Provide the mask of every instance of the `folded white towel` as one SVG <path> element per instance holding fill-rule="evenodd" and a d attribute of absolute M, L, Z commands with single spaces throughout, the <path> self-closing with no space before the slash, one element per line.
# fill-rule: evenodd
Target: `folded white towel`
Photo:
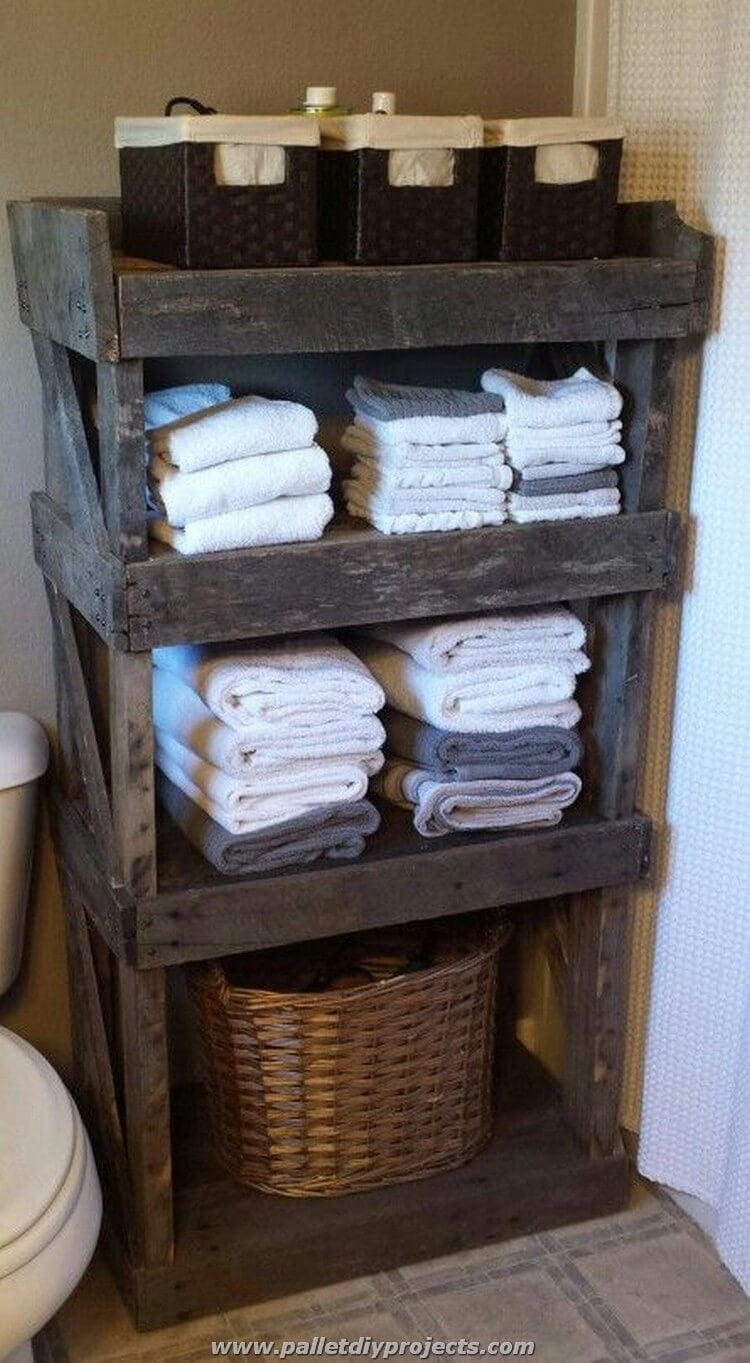
<path fill-rule="evenodd" d="M 379 624 L 367 628 L 366 635 L 396 647 L 423 667 L 434 672 L 453 675 L 490 667 L 563 660 L 578 673 L 588 670 L 591 662 L 582 651 L 586 638 L 585 627 L 575 614 L 562 606 L 525 611 L 517 610 L 485 616 L 466 617 L 424 624 L 416 623 Z"/>
<path fill-rule="evenodd" d="M 231 389 L 225 384 L 191 384 L 152 392 L 144 395 L 143 404 L 144 427 L 148 431 L 154 428 L 170 424 L 188 415 L 226 403 L 231 397 Z"/>
<path fill-rule="evenodd" d="M 385 740 L 385 730 L 376 715 L 351 712 L 340 704 L 325 718 L 317 711 L 314 725 L 289 726 L 257 721 L 239 730 L 218 719 L 201 698 L 178 674 L 156 665 L 153 670 L 153 714 L 155 727 L 215 767 L 236 776 L 247 776 L 288 765 L 291 761 L 336 758 L 348 764 L 358 762 L 371 774 L 382 765 L 382 746 Z"/>
<path fill-rule="evenodd" d="M 508 458 L 513 468 L 524 471 L 540 466 L 545 468 L 556 467 L 555 476 L 562 476 L 563 469 L 576 472 L 588 471 L 615 466 L 625 461 L 625 450 L 620 444 L 610 444 L 597 447 L 589 446 L 562 445 L 558 448 L 535 449 L 531 447 L 515 448 Z"/>
<path fill-rule="evenodd" d="M 327 492 L 331 482 L 331 471 L 328 456 L 320 446 L 315 444 L 303 448 L 232 460 L 189 474 L 153 455 L 149 466 L 148 479 L 152 502 L 172 526 L 181 527 L 193 521 L 241 510 L 282 497 L 300 496 Z"/>
<path fill-rule="evenodd" d="M 355 477 L 343 481 L 343 489 L 346 500 L 362 503 L 376 502 L 379 510 L 391 515 L 424 514 L 433 512 L 471 510 L 479 512 L 503 512 L 507 497 L 503 490 L 490 486 L 454 485 L 443 487 L 402 487 L 368 469 L 357 466 L 353 471 Z"/>
<path fill-rule="evenodd" d="M 374 787 L 393 803 L 414 810 L 414 825 L 424 837 L 440 837 L 452 832 L 483 831 L 508 827 L 553 826 L 560 822 L 562 811 L 576 800 L 582 788 L 581 779 L 573 772 L 531 780 L 484 780 L 450 782 L 437 780 L 434 773 L 399 760 L 388 760 Z"/>
<path fill-rule="evenodd" d="M 506 440 L 506 448 L 525 447 L 543 450 L 561 445 L 592 445 L 598 448 L 603 445 L 619 443 L 622 430 L 622 420 L 597 421 L 552 427 L 527 427 L 520 425 L 510 426 Z"/>
<path fill-rule="evenodd" d="M 545 510 L 538 510 L 535 504 L 538 500 L 547 500 L 549 499 L 521 499 L 523 505 L 516 504 L 509 512 L 510 519 L 515 523 L 526 524 L 541 522 L 593 518 L 616 515 L 619 513 L 620 503 L 604 505 L 584 505 L 578 500 L 575 505 L 549 507 Z"/>
<path fill-rule="evenodd" d="M 319 539 L 334 513 L 333 502 L 327 494 L 320 493 L 307 496 L 281 497 L 265 503 L 193 521 L 180 528 L 170 526 L 165 520 L 158 518 L 149 521 L 150 535 L 184 555 L 238 548 L 309 541 Z"/>
<path fill-rule="evenodd" d="M 576 682 L 575 667 L 562 661 L 504 667 L 486 667 L 454 675 L 433 672 L 421 666 L 409 655 L 389 644 L 364 638 L 357 641 L 358 654 L 382 686 L 390 706 L 416 718 L 425 720 L 440 729 L 456 732 L 491 732 L 520 727 L 518 723 L 507 724 L 509 715 L 534 711 L 544 707 L 546 717 L 533 719 L 533 723 L 559 723 L 559 719 L 549 717 L 549 709 L 573 698 Z"/>
<path fill-rule="evenodd" d="M 313 412 L 302 404 L 251 395 L 227 402 L 220 406 L 192 414 L 150 432 L 148 441 L 151 451 L 188 473 L 217 464 L 254 455 L 301 448 L 312 444 L 317 430 L 317 421 Z"/>
<path fill-rule="evenodd" d="M 267 724 L 269 736 L 278 731 L 285 742 L 287 730 L 312 733 L 320 723 L 328 723 L 333 716 L 374 714 L 386 704 L 382 689 L 356 654 L 328 634 L 303 634 L 274 643 L 261 642 L 231 646 L 189 645 L 154 649 L 153 664 L 174 673 L 200 695 L 213 714 L 239 732 Z"/>
<path fill-rule="evenodd" d="M 620 458 L 597 464 L 592 464 L 585 462 L 558 460 L 548 463 L 527 465 L 523 467 L 515 466 L 517 472 L 522 472 L 524 483 L 540 480 L 551 479 L 556 480 L 566 476 L 578 476 L 590 473 L 600 472 L 604 468 L 610 467 L 622 462 L 624 456 L 622 452 Z M 544 457 L 549 459 L 549 454 Z"/>
<path fill-rule="evenodd" d="M 382 439 L 374 435 L 371 430 L 358 421 L 348 425 L 341 438 L 342 448 L 351 453 L 371 457 L 379 462 L 384 461 L 393 466 L 400 465 L 408 467 L 419 465 L 432 466 L 446 462 L 462 465 L 482 461 L 503 461 L 504 455 L 502 443 L 498 441 L 482 442 L 433 442 L 397 441 Z M 387 428 L 392 423 L 380 423 Z"/>
<path fill-rule="evenodd" d="M 543 427 L 563 426 L 593 421 L 609 421 L 619 417 L 622 407 L 622 397 L 613 383 L 598 379 L 587 369 L 582 366 L 571 377 L 560 380 L 538 380 L 498 368 L 489 369 L 482 375 L 481 384 L 484 391 L 501 395 L 504 399 L 510 426 Z"/>
<path fill-rule="evenodd" d="M 443 462 L 410 464 L 400 460 L 392 461 L 387 458 L 375 458 L 369 455 L 359 455 L 351 469 L 351 476 L 376 481 L 379 486 L 391 488 L 497 488 L 505 491 L 512 485 L 513 473 L 509 465 L 496 458 L 461 462 L 451 462 L 446 458 Z"/>
<path fill-rule="evenodd" d="M 508 500 L 509 508 L 513 510 L 526 510 L 543 511 L 551 509 L 562 509 L 568 507 L 580 507 L 587 508 L 599 506 L 608 507 L 615 511 L 620 507 L 620 493 L 618 488 L 602 488 L 582 491 L 527 497 L 519 493 L 511 493 Z"/>
<path fill-rule="evenodd" d="M 276 772 L 264 771 L 252 782 L 232 776 L 210 765 L 158 729 L 155 733 L 155 762 L 160 769 L 201 808 L 230 832 L 239 834 L 283 822 L 321 806 L 350 802 L 363 798 L 368 786 L 368 773 L 362 765 L 329 758 L 294 762 Z"/>
<path fill-rule="evenodd" d="M 350 515 L 366 521 L 384 534 L 397 534 L 439 532 L 458 530 L 472 530 L 487 526 L 502 525 L 507 518 L 507 511 L 479 512 L 472 510 L 448 511 L 424 513 L 394 514 L 383 509 L 376 498 L 361 498 L 351 493 L 346 504 Z"/>
<path fill-rule="evenodd" d="M 504 440 L 508 425 L 505 412 L 478 413 L 457 417 L 439 416 L 421 416 L 383 421 L 369 418 L 357 411 L 357 422 L 379 442 L 399 445 L 404 443 L 439 444 L 473 443 L 478 444 L 499 443 Z"/>

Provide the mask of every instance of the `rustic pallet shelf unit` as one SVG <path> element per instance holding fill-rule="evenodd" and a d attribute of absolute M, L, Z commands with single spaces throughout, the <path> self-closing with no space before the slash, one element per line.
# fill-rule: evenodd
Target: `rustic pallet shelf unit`
<path fill-rule="evenodd" d="M 648 871 L 651 829 L 633 804 L 654 596 L 675 582 L 679 523 L 662 505 L 676 346 L 695 343 L 706 327 L 712 243 L 680 222 L 669 203 L 621 206 L 619 254 L 612 260 L 370 269 L 335 265 L 304 269 L 207 272 L 179 271 L 117 254 L 117 204 L 79 199 L 11 204 L 10 217 L 21 317 L 31 331 L 43 389 L 46 487 L 31 498 L 35 554 L 45 578 L 54 630 L 60 756 L 52 806 L 68 933 L 75 1050 L 75 1090 L 95 1142 L 106 1193 L 106 1241 L 123 1290 L 142 1329 L 616 1209 L 626 1197 L 627 1167 L 618 1132 L 629 886 Z M 585 681 L 587 799 L 558 828 L 424 842 L 401 811 L 385 811 L 383 826 L 359 862 L 232 880 L 218 876 L 156 808 L 151 715 L 151 649 L 183 641 L 226 640 L 569 600 L 587 613 L 595 667 Z M 558 1093 L 524 1054 L 500 1074 L 498 1126 L 491 1147 L 466 1168 L 422 1182 L 338 1199 L 303 1201 L 243 1192 L 222 1173 L 211 1155 L 198 1093 L 170 1090 L 167 973 L 186 962 L 367 927 L 568 897 L 567 1069 Z M 185 557 L 151 547 L 146 536 L 143 385 L 230 373 L 250 387 L 263 364 L 277 366 L 268 390 L 303 396 L 323 376 L 336 413 L 358 353 L 390 375 L 459 382 L 469 358 L 504 352 L 518 365 L 537 358 L 540 346 L 557 372 L 569 372 L 582 357 L 608 366 L 625 396 L 623 511 L 619 519 L 504 527 L 469 533 L 386 537 L 344 519 L 318 543 Z"/>

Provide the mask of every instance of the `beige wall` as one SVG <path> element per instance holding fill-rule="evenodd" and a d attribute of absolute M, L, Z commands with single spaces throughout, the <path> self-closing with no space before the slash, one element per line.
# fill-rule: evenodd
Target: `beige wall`
<path fill-rule="evenodd" d="M 108 193 L 117 190 L 116 163 L 111 143 L 114 115 L 158 113 L 169 94 L 191 93 L 229 112 L 283 110 L 296 102 L 306 84 L 337 82 L 343 101 L 366 109 L 373 88 L 396 89 L 402 110 L 526 115 L 567 113 L 571 106 L 576 0 L 323 0 L 314 6 L 301 0 L 147 0 L 2 0 L 0 7 L 0 200 L 34 195 Z M 53 713 L 49 636 L 41 583 L 32 561 L 27 513 L 28 492 L 42 483 L 38 390 L 28 337 L 17 321 L 4 211 L 0 233 L 0 708 L 22 708 L 50 723 Z M 45 840 L 40 858 L 24 971 L 10 998 L 0 1002 L 0 1021 L 24 1033 L 59 1065 L 67 1066 L 68 1034 L 63 941 L 52 859 Z"/>

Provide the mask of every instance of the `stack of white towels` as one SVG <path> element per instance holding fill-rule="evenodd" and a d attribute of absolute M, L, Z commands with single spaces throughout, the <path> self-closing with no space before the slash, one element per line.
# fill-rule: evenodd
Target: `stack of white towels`
<path fill-rule="evenodd" d="M 345 450 L 356 456 L 343 489 L 348 512 L 388 534 L 467 529 L 500 524 L 506 519 L 506 495 L 513 477 L 506 464 L 503 445 L 507 424 L 502 400 L 492 395 L 382 383 L 358 376 L 346 395 L 356 414 L 341 440 Z"/>
<path fill-rule="evenodd" d="M 520 523 L 610 516 L 620 511 L 620 495 L 615 467 L 626 459 L 621 442 L 621 395 L 612 383 L 597 378 L 584 367 L 565 380 L 541 381 L 493 367 L 483 374 L 481 384 L 484 391 L 504 400 L 508 420 L 507 453 L 513 476 L 513 488 L 508 499 L 509 519 Z"/>
<path fill-rule="evenodd" d="M 187 835 L 220 870 L 241 873 L 329 856 L 358 855 L 365 835 L 378 827 L 378 815 L 365 798 L 370 777 L 382 768 L 384 730 L 376 715 L 384 704 L 383 690 L 352 651 L 325 634 L 313 634 L 235 646 L 181 646 L 154 650 L 153 700 L 156 765 L 169 781 L 160 785 L 160 797 Z"/>
<path fill-rule="evenodd" d="M 573 769 L 581 758 L 580 744 L 574 730 L 582 712 L 574 698 L 577 676 L 591 665 L 583 649 L 585 630 L 576 616 L 560 607 L 441 622 L 373 626 L 356 639 L 357 652 L 384 690 L 390 708 L 384 712 L 388 759 L 375 785 L 388 800 L 413 810 L 415 827 L 427 838 L 454 832 L 556 824 L 581 791 L 581 780 Z"/>
<path fill-rule="evenodd" d="M 147 434 L 149 499 L 153 513 L 149 525 L 151 536 L 184 554 L 318 539 L 334 513 L 329 491 L 331 471 L 327 453 L 315 442 L 318 421 L 311 410 L 298 403 L 252 395 L 232 400 L 230 389 L 222 384 L 186 385 L 145 395 L 144 422 Z"/>

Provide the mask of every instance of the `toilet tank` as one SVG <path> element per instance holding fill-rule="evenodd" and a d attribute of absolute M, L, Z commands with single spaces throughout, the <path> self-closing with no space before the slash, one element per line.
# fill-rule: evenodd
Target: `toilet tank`
<path fill-rule="evenodd" d="M 0 710 L 0 995 L 7 991 L 18 973 L 23 950 L 25 920 L 33 852 L 38 783 L 48 764 L 48 746 L 45 732 L 38 723 L 25 714 Z"/>

